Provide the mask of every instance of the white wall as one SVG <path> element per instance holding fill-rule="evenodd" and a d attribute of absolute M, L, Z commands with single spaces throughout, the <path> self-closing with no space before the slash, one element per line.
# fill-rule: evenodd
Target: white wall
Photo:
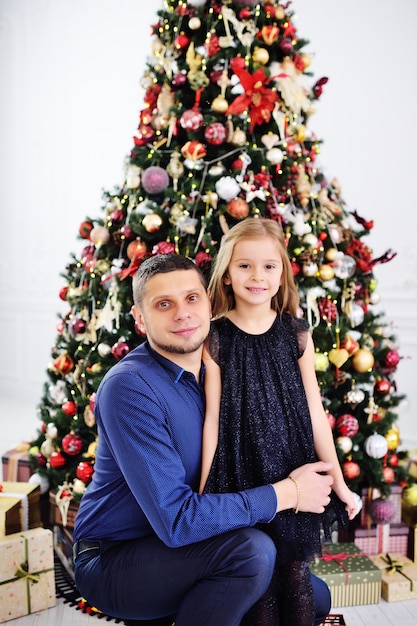
<path fill-rule="evenodd" d="M 58 0 L 0 0 L 0 202 L 2 233 L 0 263 L 0 453 L 22 439 L 30 439 L 37 426 L 36 410 L 56 332 L 57 311 L 66 311 L 57 294 L 64 281 L 59 277 L 70 257 L 81 245 L 76 239 L 79 223 L 88 215 L 100 215 L 102 189 L 110 189 L 121 182 L 124 159 L 132 147 L 132 137 L 142 105 L 140 82 L 150 48 L 150 26 L 155 22 L 160 0 Z M 414 119 L 415 57 L 414 30 L 417 14 L 415 0 L 397 0 L 395 5 L 387 0 L 351 0 L 348 4 L 331 0 L 294 0 L 293 7 L 297 10 L 299 34 L 311 41 L 308 50 L 313 56 L 312 70 L 317 78 L 326 74 L 330 78 L 310 126 L 324 141 L 320 162 L 327 175 L 339 178 L 347 204 L 368 219 L 375 219 L 375 227 L 368 241 L 377 257 L 390 247 L 399 252 L 395 261 L 377 268 L 381 306 L 393 324 L 403 358 L 397 376 L 398 389 L 408 397 L 401 409 L 399 423 L 404 446 L 417 448 L 417 435 L 414 421 L 417 409 L 417 388 L 413 376 L 417 355 L 417 266 L 414 242 L 417 231 L 414 182 L 414 148 L 417 143 L 417 126 Z"/>

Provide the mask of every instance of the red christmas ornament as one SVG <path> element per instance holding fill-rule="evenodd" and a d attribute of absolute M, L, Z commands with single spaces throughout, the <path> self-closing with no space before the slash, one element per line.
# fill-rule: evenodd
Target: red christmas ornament
<path fill-rule="evenodd" d="M 375 384 L 375 391 L 378 393 L 382 394 L 386 394 L 390 391 L 391 385 L 389 381 L 385 379 L 380 379 L 382 380 L 378 380 Z"/>
<path fill-rule="evenodd" d="M 126 239 L 132 239 L 134 236 L 134 234 L 129 224 L 126 224 L 121 227 L 121 233 L 124 237 Z"/>
<path fill-rule="evenodd" d="M 50 467 L 54 469 L 58 469 L 65 466 L 67 461 L 60 451 L 55 451 L 50 455 L 49 460 Z"/>
<path fill-rule="evenodd" d="M 301 269 L 298 263 L 294 261 L 291 261 L 292 272 L 294 277 L 295 277 L 300 273 Z"/>
<path fill-rule="evenodd" d="M 379 524 L 386 524 L 391 522 L 394 517 L 396 513 L 395 505 L 391 500 L 384 498 L 377 498 L 371 501 L 370 508 L 370 516 L 374 523 Z"/>
<path fill-rule="evenodd" d="M 204 118 L 200 111 L 193 109 L 191 109 L 186 111 L 181 115 L 180 120 L 180 126 L 184 129 L 188 131 L 192 131 L 194 132 L 198 130 L 203 126 Z"/>
<path fill-rule="evenodd" d="M 398 467 L 399 463 L 399 458 L 397 454 L 395 453 L 394 453 L 390 455 L 388 459 L 388 463 L 391 467 L 395 468 Z"/>
<path fill-rule="evenodd" d="M 336 419 L 334 415 L 328 412 L 327 411 L 327 415 L 328 421 L 332 430 L 335 428 L 336 423 Z"/>
<path fill-rule="evenodd" d="M 178 88 L 183 87 L 186 83 L 187 82 L 187 78 L 186 74 L 181 73 L 177 73 L 173 78 L 171 82 L 171 83 L 174 88 Z"/>
<path fill-rule="evenodd" d="M 356 478 L 360 475 L 360 468 L 358 464 L 356 462 L 352 461 L 346 461 L 342 466 L 342 470 L 344 477 L 348 480 L 352 480 Z"/>
<path fill-rule="evenodd" d="M 78 465 L 76 469 L 76 477 L 83 481 L 83 482 L 88 483 L 91 479 L 93 475 L 94 471 L 94 469 L 93 465 L 89 462 L 85 461 L 81 461 Z"/>
<path fill-rule="evenodd" d="M 189 44 L 190 40 L 189 39 L 186 35 L 182 33 L 175 38 L 174 42 L 174 46 L 179 50 L 185 49 Z"/>
<path fill-rule="evenodd" d="M 75 456 L 81 453 L 83 449 L 84 445 L 83 439 L 80 436 L 73 433 L 70 433 L 64 437 L 62 441 L 62 447 L 65 453 L 71 456 Z"/>
<path fill-rule="evenodd" d="M 352 437 L 358 433 L 359 429 L 359 423 L 357 419 L 353 415 L 349 414 L 342 414 L 336 421 L 336 427 L 339 433 L 343 436 Z"/>
<path fill-rule="evenodd" d="M 204 158 L 207 154 L 207 150 L 205 146 L 201 143 L 197 141 L 189 141 L 181 148 L 181 152 L 185 159 L 190 159 L 188 160 L 196 161 Z"/>
<path fill-rule="evenodd" d="M 59 373 L 64 376 L 69 373 L 74 369 L 74 363 L 71 357 L 66 353 L 63 353 L 54 360 L 53 365 L 54 369 Z"/>
<path fill-rule="evenodd" d="M 218 122 L 213 122 L 206 127 L 205 132 L 205 138 L 207 142 L 211 145 L 221 145 L 225 141 L 227 134 L 226 128 L 222 123 Z"/>
<path fill-rule="evenodd" d="M 119 341 L 113 345 L 111 349 L 111 352 L 114 357 L 118 360 L 120 360 L 130 352 L 130 348 L 129 344 L 123 341 Z"/>
<path fill-rule="evenodd" d="M 388 466 L 384 467 L 382 471 L 383 479 L 386 483 L 391 483 L 394 481 L 395 477 L 394 471 L 392 467 Z"/>
<path fill-rule="evenodd" d="M 85 239 L 89 239 L 90 233 L 93 228 L 93 224 L 88 221 L 84 221 L 80 224 L 79 229 L 79 233 L 81 237 Z"/>
<path fill-rule="evenodd" d="M 144 257 L 147 252 L 147 248 L 146 243 L 142 242 L 142 240 L 138 238 L 128 244 L 126 251 L 128 258 L 132 261 L 139 259 Z"/>
<path fill-rule="evenodd" d="M 94 411 L 96 395 L 96 392 L 93 392 L 90 396 L 89 401 L 89 405 L 91 410 Z"/>
<path fill-rule="evenodd" d="M 400 358 L 398 352 L 395 350 L 390 350 L 387 354 L 384 361 L 385 366 L 390 369 L 395 369 L 397 366 L 399 362 Z"/>
<path fill-rule="evenodd" d="M 67 298 L 68 288 L 66 285 L 65 287 L 61 288 L 59 292 L 59 297 L 62 301 L 66 301 Z"/>
<path fill-rule="evenodd" d="M 122 222 L 124 218 L 124 213 L 122 209 L 115 209 L 115 210 L 111 212 L 110 216 L 112 221 L 116 223 Z"/>
<path fill-rule="evenodd" d="M 71 401 L 68 401 L 64 403 L 63 402 L 62 409 L 65 414 L 66 415 L 70 417 L 76 415 L 77 413 L 77 406 L 75 402 Z"/>
<path fill-rule="evenodd" d="M 72 336 L 75 337 L 76 335 L 84 333 L 86 330 L 87 324 L 85 320 L 81 318 L 74 318 L 69 324 L 69 331 Z"/>
<path fill-rule="evenodd" d="M 237 220 L 242 220 L 249 216 L 249 206 L 247 202 L 242 198 L 233 198 L 227 205 L 227 213 L 233 218 Z"/>
<path fill-rule="evenodd" d="M 38 465 L 40 468 L 44 468 L 45 467 L 47 463 L 47 459 L 41 452 L 37 452 L 34 456 L 36 458 Z"/>
<path fill-rule="evenodd" d="M 325 319 L 330 323 L 334 323 L 337 318 L 338 312 L 337 307 L 333 301 L 328 298 L 322 297 L 317 300 L 317 303 L 319 308 L 320 316 Z"/>

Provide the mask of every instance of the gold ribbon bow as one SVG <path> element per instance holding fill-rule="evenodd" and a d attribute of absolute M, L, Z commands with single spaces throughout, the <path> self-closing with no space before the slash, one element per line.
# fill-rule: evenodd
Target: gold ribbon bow
<path fill-rule="evenodd" d="M 409 577 L 406 573 L 402 571 L 404 564 L 400 561 L 394 560 L 388 553 L 382 558 L 388 565 L 384 568 L 389 576 L 397 572 L 409 581 L 410 585 L 410 591 L 413 591 L 414 583 L 413 579 Z"/>
<path fill-rule="evenodd" d="M 28 562 L 26 561 L 19 565 L 16 561 L 15 564 L 17 568 L 15 574 L 16 577 L 22 579 L 30 580 L 35 583 L 38 583 L 40 580 L 40 575 L 36 574 L 32 574 L 28 572 Z"/>

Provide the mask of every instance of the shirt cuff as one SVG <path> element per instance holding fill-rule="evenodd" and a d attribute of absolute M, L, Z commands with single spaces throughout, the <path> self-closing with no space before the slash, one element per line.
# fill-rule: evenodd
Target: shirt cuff
<path fill-rule="evenodd" d="M 251 513 L 253 525 L 257 523 L 268 523 L 272 521 L 277 513 L 278 505 L 278 500 L 276 492 L 271 483 L 260 487 L 253 488 L 244 492 L 248 502 L 249 509 Z"/>

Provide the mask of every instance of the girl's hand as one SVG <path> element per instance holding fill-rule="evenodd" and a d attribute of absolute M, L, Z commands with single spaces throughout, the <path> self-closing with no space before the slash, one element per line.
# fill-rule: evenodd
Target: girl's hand
<path fill-rule="evenodd" d="M 349 520 L 353 520 L 356 515 L 357 515 L 361 508 L 360 501 L 358 497 L 351 491 L 345 483 L 340 484 L 342 485 L 334 485 L 333 489 L 341 501 L 345 503 L 345 510 L 347 511 Z"/>

